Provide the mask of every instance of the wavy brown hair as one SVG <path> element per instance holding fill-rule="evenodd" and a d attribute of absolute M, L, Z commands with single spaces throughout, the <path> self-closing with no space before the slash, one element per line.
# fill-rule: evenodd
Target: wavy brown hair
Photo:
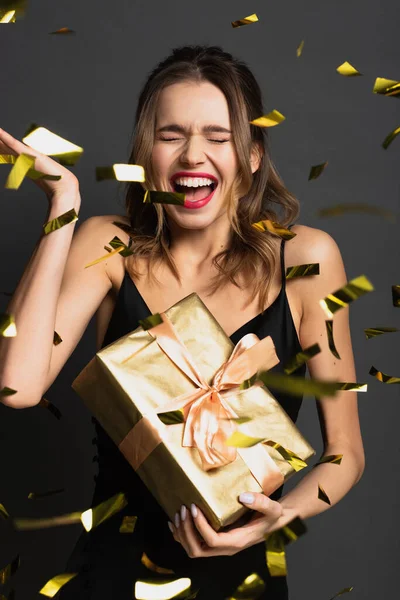
<path fill-rule="evenodd" d="M 129 163 L 143 165 L 146 175 L 145 185 L 132 182 L 127 184 L 125 204 L 131 227 L 126 230 L 132 235 L 134 254 L 130 257 L 128 267 L 133 277 L 138 276 L 136 257 L 147 257 L 148 276 L 153 277 L 153 265 L 160 261 L 165 262 L 179 281 L 179 275 L 169 250 L 170 236 L 166 214 L 162 206 L 143 203 L 144 189 L 157 189 L 151 162 L 152 151 L 155 137 L 156 113 L 160 93 L 167 86 L 181 81 L 210 82 L 223 92 L 228 104 L 234 143 L 239 163 L 238 175 L 228 202 L 228 214 L 233 229 L 229 246 L 212 259 L 218 273 L 210 280 L 209 292 L 213 293 L 219 286 L 231 282 L 239 287 L 238 276 L 246 274 L 246 280 L 252 282 L 254 295 L 258 297 L 261 312 L 266 306 L 272 278 L 277 266 L 277 236 L 269 232 L 258 232 L 251 224 L 266 219 L 277 221 L 285 227 L 297 220 L 300 210 L 299 201 L 287 190 L 270 158 L 267 130 L 248 123 L 263 114 L 263 106 L 261 90 L 254 76 L 247 66 L 219 47 L 209 46 L 185 46 L 177 48 L 151 72 L 140 94 L 136 112 L 133 145 Z M 257 148 L 261 160 L 258 170 L 252 175 L 250 160 L 252 148 Z"/>

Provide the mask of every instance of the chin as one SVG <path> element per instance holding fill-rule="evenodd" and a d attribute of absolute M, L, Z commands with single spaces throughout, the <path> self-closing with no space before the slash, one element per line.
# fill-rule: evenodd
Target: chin
<path fill-rule="evenodd" d="M 218 213 L 212 212 L 212 214 L 201 214 L 197 211 L 189 211 L 184 209 L 184 212 L 179 210 L 179 208 L 170 206 L 166 211 L 169 219 L 173 221 L 175 225 L 183 229 L 201 230 L 209 227 L 213 225 L 223 217 L 227 217 L 227 214 L 226 210 L 222 210 Z"/>

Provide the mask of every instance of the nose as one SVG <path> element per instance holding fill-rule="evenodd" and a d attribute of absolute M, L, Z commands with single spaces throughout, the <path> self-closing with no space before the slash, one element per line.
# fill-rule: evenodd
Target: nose
<path fill-rule="evenodd" d="M 190 136 L 187 141 L 184 147 L 180 158 L 182 163 L 190 166 L 194 166 L 205 162 L 205 155 L 203 146 L 201 136 Z"/>

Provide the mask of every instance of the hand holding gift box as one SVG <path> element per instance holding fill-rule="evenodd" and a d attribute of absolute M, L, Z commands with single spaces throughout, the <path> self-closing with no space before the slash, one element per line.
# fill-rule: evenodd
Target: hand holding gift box
<path fill-rule="evenodd" d="M 145 331 L 141 327 L 99 351 L 73 383 L 73 387 L 83 399 L 171 519 L 182 504 L 199 506 L 215 530 L 234 522 L 248 510 L 238 502 L 238 496 L 244 489 L 269 495 L 293 473 L 293 468 L 274 448 L 261 444 L 248 448 L 235 448 L 224 443 L 238 427 L 233 419 L 243 416 L 252 419 L 239 429 L 250 436 L 267 438 L 289 449 L 304 460 L 315 453 L 288 416 L 265 387 L 258 383 L 246 389 L 239 389 L 240 384 L 258 371 L 272 368 L 279 361 L 270 336 L 260 341 L 254 334 L 247 334 L 235 347 L 195 293 L 191 294 L 165 312 L 160 323 Z M 181 422 L 166 424 L 171 413 L 182 417 Z"/>

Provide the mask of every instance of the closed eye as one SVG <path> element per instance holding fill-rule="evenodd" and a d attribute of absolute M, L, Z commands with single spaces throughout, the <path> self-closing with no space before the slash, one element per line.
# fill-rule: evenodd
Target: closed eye
<path fill-rule="evenodd" d="M 230 141 L 230 139 L 208 139 L 208 141 L 220 144 L 222 144 Z M 171 141 L 171 142 L 175 141 L 179 141 L 185 138 L 168 138 L 160 137 L 162 138 L 158 138 L 162 141 L 167 141 L 167 142 Z"/>

